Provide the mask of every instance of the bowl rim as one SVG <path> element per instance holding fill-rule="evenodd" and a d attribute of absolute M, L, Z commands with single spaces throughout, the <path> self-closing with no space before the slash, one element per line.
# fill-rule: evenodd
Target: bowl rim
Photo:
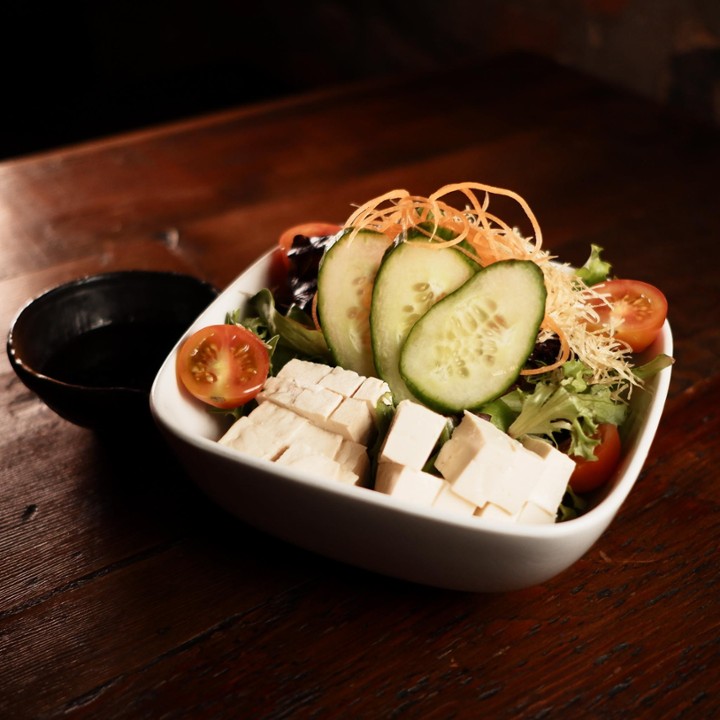
<path fill-rule="evenodd" d="M 148 279 L 162 277 L 193 282 L 199 286 L 205 286 L 219 295 L 220 290 L 209 281 L 186 272 L 170 270 L 131 269 L 113 270 L 105 272 L 84 274 L 38 291 L 23 302 L 14 313 L 9 324 L 10 330 L 14 328 L 22 314 L 26 312 L 28 308 L 36 303 L 66 291 L 72 288 L 126 278 L 146 276 Z"/>

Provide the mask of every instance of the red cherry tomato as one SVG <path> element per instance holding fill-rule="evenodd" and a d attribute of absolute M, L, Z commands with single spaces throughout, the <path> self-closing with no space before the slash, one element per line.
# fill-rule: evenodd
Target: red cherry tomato
<path fill-rule="evenodd" d="M 601 442 L 594 448 L 595 461 L 575 456 L 571 456 L 576 463 L 576 467 L 571 476 L 569 483 L 573 491 L 580 494 L 589 492 L 598 488 L 606 483 L 619 463 L 621 452 L 621 445 L 619 433 L 617 427 L 612 424 L 601 424 L 598 428 L 597 436 Z"/>
<path fill-rule="evenodd" d="M 598 328 L 616 327 L 614 336 L 619 340 L 628 344 L 634 352 L 639 352 L 647 348 L 654 340 L 660 331 L 667 316 L 668 304 L 664 294 L 654 286 L 637 280 L 615 279 L 594 286 L 595 290 L 607 296 L 610 304 L 598 303 L 594 306 L 600 318 L 599 324 L 591 327 Z"/>
<path fill-rule="evenodd" d="M 258 336 L 241 326 L 225 324 L 205 327 L 191 335 L 182 345 L 178 353 L 176 367 L 179 379 L 189 392 L 199 400 L 219 408 L 230 409 L 241 406 L 256 396 L 263 386 L 269 371 L 269 352 Z"/>

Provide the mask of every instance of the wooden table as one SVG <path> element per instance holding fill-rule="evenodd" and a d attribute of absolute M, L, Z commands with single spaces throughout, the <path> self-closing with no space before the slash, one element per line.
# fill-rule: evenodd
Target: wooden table
<path fill-rule="evenodd" d="M 58 418 L 22 385 L 2 358 L 0 494 L 0 716 L 6 718 L 245 718 L 336 717 L 381 718 L 710 717 L 720 712 L 720 503 L 720 383 L 718 313 L 720 132 L 689 126 L 652 105 L 536 58 L 517 56 L 441 74 L 341 88 L 232 111 L 0 164 L 0 310 L 5 327 L 24 300 L 46 288 L 87 273 L 129 268 L 173 269 L 194 273 L 223 287 L 274 242 L 283 228 L 306 220 L 346 218 L 355 204 L 397 186 L 423 195 L 450 181 L 475 180 L 514 189 L 526 198 L 540 219 L 547 246 L 567 261 L 583 262 L 593 242 L 604 247 L 618 274 L 655 283 L 668 295 L 677 359 L 666 413 L 639 483 L 609 530 L 576 566 L 542 586 L 497 596 L 454 593 L 380 577 L 318 557 L 256 532 L 223 513 L 200 494 L 156 436 L 139 450 L 120 437 L 112 444 Z"/>

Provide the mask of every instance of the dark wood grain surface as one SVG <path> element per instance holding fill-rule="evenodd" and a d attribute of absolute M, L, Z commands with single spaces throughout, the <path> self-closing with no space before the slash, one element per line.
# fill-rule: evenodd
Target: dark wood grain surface
<path fill-rule="evenodd" d="M 324 91 L 0 164 L 0 318 L 5 327 L 26 299 L 51 286 L 88 273 L 132 267 L 189 271 L 223 288 L 291 224 L 316 219 L 343 220 L 356 204 L 397 186 L 423 195 L 450 181 L 475 180 L 514 189 L 526 198 L 539 218 L 548 247 L 569 262 L 583 262 L 591 242 L 603 246 L 617 273 L 661 286 L 669 299 L 676 363 L 666 412 L 641 477 L 618 517 L 598 543 L 572 568 L 541 586 L 497 596 L 455 593 L 383 578 L 318 557 L 259 533 L 228 517 L 200 494 L 157 436 L 102 438 L 58 418 L 19 382 L 4 355 L 0 361 L 0 718 L 247 718 L 332 717 L 385 718 L 712 717 L 720 715 L 720 472 L 719 188 L 720 134 L 688 125 L 650 104 L 533 57 L 519 56 L 441 74 Z"/>

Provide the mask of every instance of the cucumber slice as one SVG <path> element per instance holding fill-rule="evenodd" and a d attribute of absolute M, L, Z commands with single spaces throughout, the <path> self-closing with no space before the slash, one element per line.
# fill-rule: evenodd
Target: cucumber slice
<path fill-rule="evenodd" d="M 383 256 L 391 243 L 385 234 L 369 231 L 360 231 L 356 233 L 349 231 L 342 235 L 326 252 L 322 259 L 318 275 L 317 308 L 323 333 L 335 362 L 342 367 L 365 376 L 375 375 L 370 336 L 369 319 L 373 282 Z"/>
<path fill-rule="evenodd" d="M 414 397 L 401 376 L 399 365 L 401 348 L 413 325 L 433 305 L 460 286 L 479 270 L 479 266 L 463 253 L 451 247 L 436 249 L 400 241 L 383 259 L 375 279 L 370 316 L 371 339 L 375 366 L 380 377 L 388 383 L 396 403 Z M 418 234 L 417 239 L 426 238 Z"/>
<path fill-rule="evenodd" d="M 401 350 L 400 372 L 411 392 L 426 405 L 438 411 L 451 414 L 476 409 L 498 397 L 512 385 L 534 347 L 545 310 L 546 292 L 542 270 L 533 261 L 507 260 L 494 263 L 481 270 L 454 292 L 432 307 L 413 326 Z"/>

